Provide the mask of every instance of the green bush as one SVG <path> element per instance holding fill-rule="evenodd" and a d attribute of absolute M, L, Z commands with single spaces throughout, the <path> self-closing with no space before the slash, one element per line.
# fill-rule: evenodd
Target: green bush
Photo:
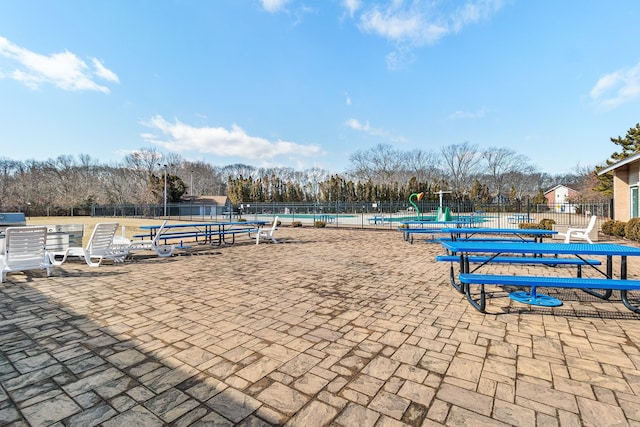
<path fill-rule="evenodd" d="M 601 230 L 603 234 L 611 236 L 625 237 L 626 233 L 626 229 L 627 223 L 621 221 L 613 220 L 609 220 L 602 223 Z"/>
<path fill-rule="evenodd" d="M 621 237 L 625 237 L 625 231 L 626 223 L 621 221 L 615 221 L 615 222 L 612 229 L 612 235 L 614 236 Z"/>
<path fill-rule="evenodd" d="M 632 218 L 627 223 L 625 227 L 625 237 L 631 240 L 640 241 L 640 218 Z"/>
<path fill-rule="evenodd" d="M 601 230 L 603 234 L 611 236 L 613 235 L 613 226 L 615 221 L 613 220 L 608 220 L 602 223 Z"/>
<path fill-rule="evenodd" d="M 553 225 L 556 224 L 555 220 L 546 218 L 543 218 L 539 223 L 539 228 L 548 230 L 552 230 L 553 229 Z"/>
<path fill-rule="evenodd" d="M 314 226 L 317 228 L 324 228 L 326 226 L 326 222 L 325 221 L 321 221 L 317 220 L 316 222 L 315 220 Z"/>
<path fill-rule="evenodd" d="M 539 224 L 537 223 L 520 223 L 518 227 L 521 229 L 537 229 L 539 228 Z"/>

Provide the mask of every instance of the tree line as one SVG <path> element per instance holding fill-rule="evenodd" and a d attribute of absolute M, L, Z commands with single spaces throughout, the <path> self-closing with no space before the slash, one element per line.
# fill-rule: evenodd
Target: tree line
<path fill-rule="evenodd" d="M 529 198 L 540 200 L 544 191 L 558 184 L 563 184 L 580 191 L 584 200 L 594 200 L 603 195 L 590 190 L 598 184 L 594 171 L 577 166 L 573 174 L 553 175 L 538 171 L 525 157 L 508 148 L 493 148 L 481 150 L 473 144 L 463 143 L 444 147 L 439 151 L 401 151 L 385 143 L 356 152 L 349 157 L 349 169 L 341 173 L 331 173 L 318 167 L 300 171 L 285 167 L 264 168 L 243 164 L 221 166 L 187 160 L 176 154 L 164 154 L 153 148 L 143 148 L 126 156 L 117 164 L 104 164 L 86 154 L 61 156 L 44 161 L 28 160 L 23 162 L 0 157 L 0 211 L 28 211 L 34 215 L 56 215 L 58 210 L 87 209 L 94 205 L 158 204 L 164 202 L 165 192 L 169 204 L 204 196 L 227 195 L 232 203 L 261 202 L 397 201 L 406 200 L 412 193 L 425 191 L 430 199 L 439 190 L 452 191 L 454 198 L 487 203 L 498 200 L 520 201 Z"/>

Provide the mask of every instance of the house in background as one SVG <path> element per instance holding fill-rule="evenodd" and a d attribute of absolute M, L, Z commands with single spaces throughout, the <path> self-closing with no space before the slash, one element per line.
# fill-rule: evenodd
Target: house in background
<path fill-rule="evenodd" d="M 181 202 L 178 206 L 179 210 L 178 215 L 183 216 L 194 216 L 204 218 L 214 218 L 218 216 L 222 216 L 230 210 L 231 204 L 227 196 L 193 196 L 190 200 Z"/>
<path fill-rule="evenodd" d="M 639 217 L 639 199 L 638 194 L 640 170 L 640 153 L 636 153 L 605 168 L 598 172 L 599 176 L 613 171 L 613 219 L 626 222 L 633 218 Z"/>
<path fill-rule="evenodd" d="M 547 201 L 547 205 L 551 209 L 557 212 L 576 213 L 576 205 L 571 204 L 570 200 L 575 199 L 579 194 L 579 192 L 564 185 L 557 185 L 543 193 Z"/>

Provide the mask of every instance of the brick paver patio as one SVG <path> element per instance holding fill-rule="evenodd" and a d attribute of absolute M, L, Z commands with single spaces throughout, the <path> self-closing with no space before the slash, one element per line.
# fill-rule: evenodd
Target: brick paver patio
<path fill-rule="evenodd" d="M 584 426 L 640 425 L 640 317 L 624 308 L 616 294 L 611 302 L 572 291 L 555 292 L 566 304 L 556 309 L 533 308 L 510 302 L 502 288 L 492 287 L 491 314 L 480 314 L 449 285 L 448 265 L 432 261 L 441 250 L 439 244 L 404 243 L 399 233 L 391 231 L 297 228 L 282 227 L 277 235 L 284 243 L 256 245 L 245 239 L 236 244 L 163 259 L 141 256 L 125 263 L 92 268 L 75 261 L 54 269 L 50 279 L 40 272 L 10 274 L 0 289 L 0 425 L 67 426 L 233 426 L 416 426 L 449 425 Z M 630 277 L 640 277 L 640 260 L 631 260 Z M 533 273 L 534 267 L 498 267 L 502 269 Z"/>

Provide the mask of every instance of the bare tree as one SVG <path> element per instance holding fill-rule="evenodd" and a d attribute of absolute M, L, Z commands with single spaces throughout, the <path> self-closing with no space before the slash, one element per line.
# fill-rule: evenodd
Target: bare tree
<path fill-rule="evenodd" d="M 133 187 L 134 187 L 133 194 L 137 195 L 139 200 L 143 203 L 156 202 L 151 190 L 151 178 L 157 174 L 159 175 L 162 168 L 164 156 L 154 148 L 143 148 L 126 156 L 124 160 L 124 165 L 128 170 L 130 178 L 135 181 Z"/>
<path fill-rule="evenodd" d="M 320 190 L 320 184 L 325 181 L 329 179 L 330 175 L 326 170 L 319 168 L 315 167 L 304 171 L 308 182 L 304 185 L 309 189 L 308 193 L 310 193 L 313 200 L 319 200 L 321 195 Z"/>
<path fill-rule="evenodd" d="M 4 158 L 0 158 L 0 210 L 7 211 L 17 209 L 13 204 L 14 199 L 12 190 L 15 186 L 15 176 L 20 167 L 20 162 Z"/>
<path fill-rule="evenodd" d="M 482 157 L 478 151 L 477 146 L 464 142 L 465 143 L 451 145 L 443 147 L 441 152 L 443 160 L 445 173 L 448 174 L 447 179 L 452 186 L 451 190 L 459 196 L 469 192 L 476 176 L 479 172 Z"/>
<path fill-rule="evenodd" d="M 497 148 L 493 147 L 483 151 L 482 156 L 486 163 L 487 169 L 487 175 L 490 181 L 492 191 L 497 196 L 501 195 L 505 189 L 504 184 L 505 176 L 510 173 L 517 172 L 523 172 L 527 165 L 528 160 L 525 156 L 517 154 L 515 151 L 507 148 Z"/>
<path fill-rule="evenodd" d="M 402 167 L 403 155 L 397 150 L 393 149 L 391 145 L 385 144 L 380 144 L 366 151 L 357 151 L 349 157 L 352 164 L 351 174 L 358 179 L 365 181 L 371 180 L 374 183 L 388 183 L 394 181 L 395 176 Z"/>
<path fill-rule="evenodd" d="M 425 183 L 435 181 L 441 173 L 440 166 L 441 160 L 437 153 L 417 149 L 402 154 L 401 161 L 401 166 L 398 172 L 398 182 L 407 183 L 413 178 L 419 182 Z"/>
<path fill-rule="evenodd" d="M 256 177 L 258 170 L 256 167 L 250 165 L 242 164 L 234 164 L 222 167 L 222 174 L 228 178 L 235 179 L 241 176 L 245 178 L 250 177 Z"/>
<path fill-rule="evenodd" d="M 538 192 L 541 188 L 544 189 L 544 184 L 548 177 L 548 175 L 535 172 L 532 166 L 531 168 L 520 171 L 512 172 L 505 174 L 503 183 L 505 188 L 509 188 L 511 194 L 516 200 L 521 201 L 529 197 L 535 197 Z"/>

